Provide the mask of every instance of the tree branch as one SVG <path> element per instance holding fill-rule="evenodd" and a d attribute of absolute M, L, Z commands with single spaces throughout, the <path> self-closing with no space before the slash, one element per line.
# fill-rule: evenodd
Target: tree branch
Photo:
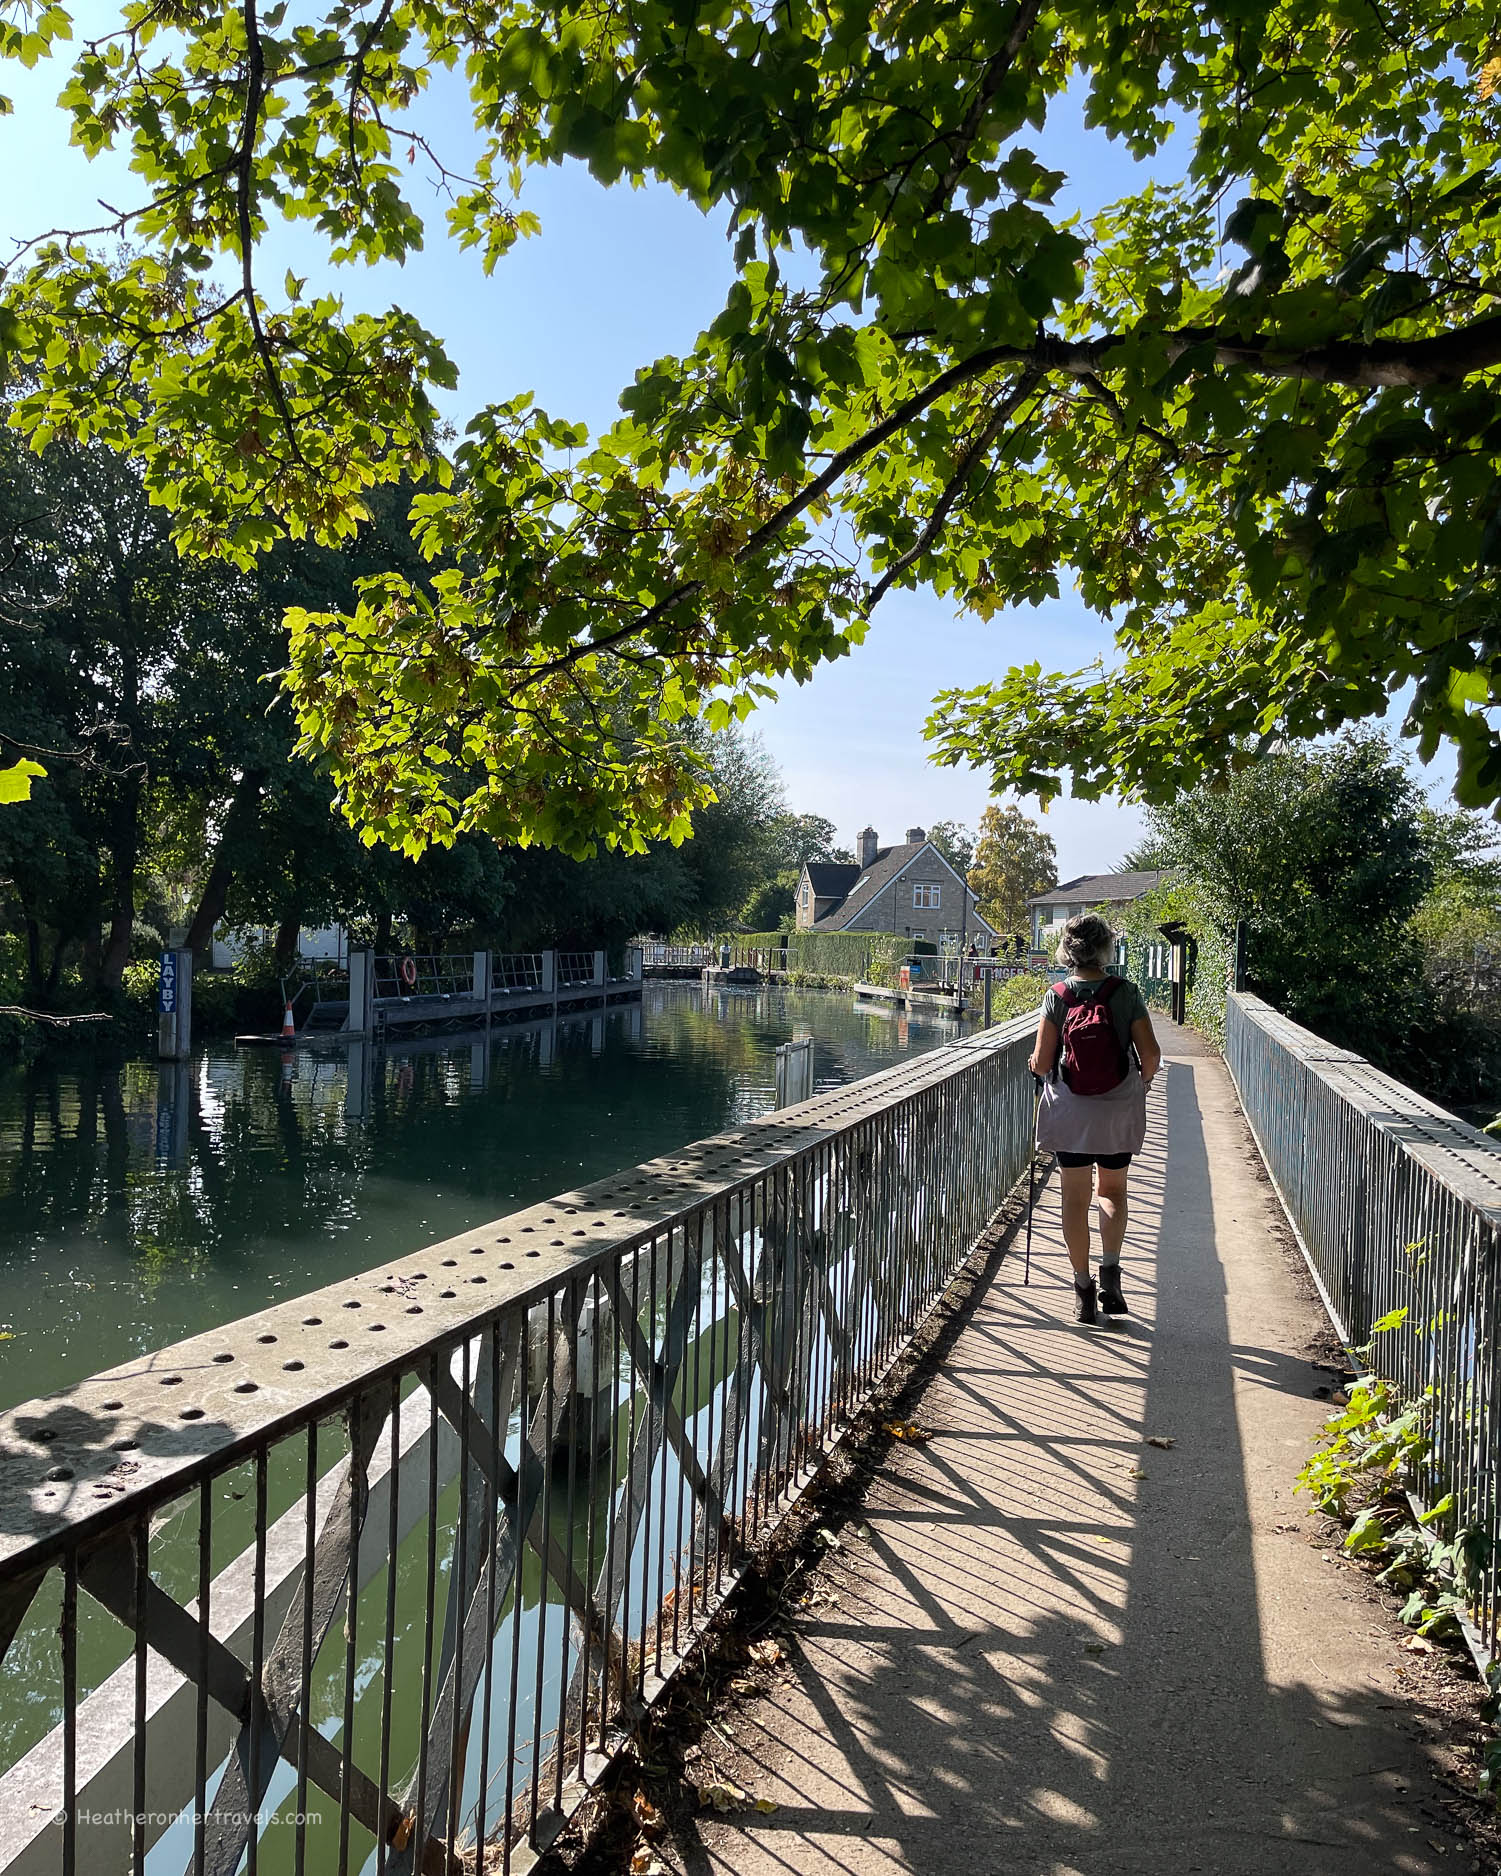
<path fill-rule="evenodd" d="M 1020 0 L 1015 20 L 1001 48 L 987 63 L 974 99 L 956 131 L 942 139 L 958 146 L 952 152 L 949 164 L 924 206 L 923 217 L 928 218 L 947 202 L 969 162 L 973 145 L 982 127 L 990 104 L 1036 24 L 1041 10 L 1041 0 Z"/>
<path fill-rule="evenodd" d="M 864 609 L 868 616 L 902 574 L 926 553 L 941 533 L 951 510 L 975 466 L 1000 432 L 1030 396 L 1043 374 L 1040 369 L 1028 369 L 1021 377 L 979 430 L 963 453 L 918 539 L 910 549 L 891 563 L 868 592 Z"/>
<path fill-rule="evenodd" d="M 240 148 L 237 154 L 237 216 L 241 257 L 242 293 L 254 341 L 294 459 L 307 469 L 297 437 L 296 428 L 272 350 L 262 324 L 254 290 L 253 269 L 254 247 L 251 202 L 255 140 L 264 93 L 264 52 L 259 31 L 255 0 L 243 0 L 242 12 L 247 39 L 248 66 L 245 111 Z"/>

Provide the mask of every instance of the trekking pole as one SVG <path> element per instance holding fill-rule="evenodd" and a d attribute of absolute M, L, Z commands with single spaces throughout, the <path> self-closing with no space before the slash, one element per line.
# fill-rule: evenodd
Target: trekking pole
<path fill-rule="evenodd" d="M 1034 1119 L 1033 1136 L 1029 1151 L 1029 1189 L 1024 1272 L 1024 1286 L 1029 1286 L 1033 1214 L 1035 1203 L 1036 1145 L 1036 1130 L 1038 1109 L 1042 1084 L 1040 1079 L 1034 1075 Z"/>

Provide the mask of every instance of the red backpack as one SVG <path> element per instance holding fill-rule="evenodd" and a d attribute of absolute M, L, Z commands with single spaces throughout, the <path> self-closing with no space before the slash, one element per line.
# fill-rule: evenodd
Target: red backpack
<path fill-rule="evenodd" d="M 1110 1006 L 1111 1000 L 1123 980 L 1107 976 L 1097 994 L 1082 998 L 1066 984 L 1056 986 L 1059 1004 L 1063 1012 L 1059 1064 L 1063 1078 L 1071 1092 L 1086 1096 L 1102 1094 L 1120 1086 L 1129 1068 L 1129 1055 L 1120 1040 Z"/>

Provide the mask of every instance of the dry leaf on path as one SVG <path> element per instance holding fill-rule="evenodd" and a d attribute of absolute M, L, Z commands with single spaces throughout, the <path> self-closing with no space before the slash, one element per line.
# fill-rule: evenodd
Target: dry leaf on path
<path fill-rule="evenodd" d="M 762 1815 L 771 1815 L 779 1809 L 777 1801 L 762 1797 L 755 1800 L 754 1809 Z"/>
<path fill-rule="evenodd" d="M 749 1652 L 753 1661 L 760 1666 L 773 1666 L 780 1662 L 784 1657 L 782 1648 L 775 1640 L 763 1639 L 751 1643 Z"/>
<path fill-rule="evenodd" d="M 1146 1437 L 1146 1443 L 1151 1446 L 1163 1450 L 1171 1450 L 1175 1444 L 1175 1438 L 1170 1436 L 1154 1435 Z"/>
<path fill-rule="evenodd" d="M 697 1787 L 700 1803 L 708 1805 L 718 1812 L 727 1813 L 737 1809 L 750 1802 L 750 1793 L 726 1779 L 722 1778 Z"/>
<path fill-rule="evenodd" d="M 930 1431 L 912 1422 L 893 1421 L 883 1423 L 884 1431 L 893 1438 L 907 1443 L 920 1444 L 928 1442 L 934 1436 Z"/>

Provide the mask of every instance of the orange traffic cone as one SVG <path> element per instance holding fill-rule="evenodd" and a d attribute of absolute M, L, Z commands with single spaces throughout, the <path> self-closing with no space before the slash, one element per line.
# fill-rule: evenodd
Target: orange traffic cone
<path fill-rule="evenodd" d="M 282 1038 L 292 1038 L 296 1036 L 296 1031 L 291 1002 L 286 1002 L 281 1032 Z"/>

